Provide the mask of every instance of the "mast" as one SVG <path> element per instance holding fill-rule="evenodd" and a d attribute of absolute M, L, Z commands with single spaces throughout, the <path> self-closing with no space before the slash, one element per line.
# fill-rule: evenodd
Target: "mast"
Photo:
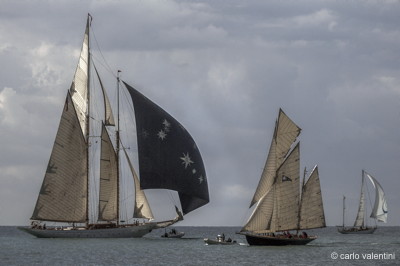
<path fill-rule="evenodd" d="M 119 88 L 120 78 L 119 76 L 121 71 L 119 69 L 117 72 L 117 123 L 116 140 L 116 144 L 117 164 L 117 176 L 118 174 L 117 181 L 117 225 L 119 225 L 119 221 L 120 197 L 120 170 L 119 172 L 120 164 L 119 152 L 120 150 L 120 103 L 119 98 L 120 90 Z"/>
<path fill-rule="evenodd" d="M 87 154 L 87 183 L 86 202 L 86 227 L 88 227 L 89 221 L 89 171 L 90 167 L 89 162 L 89 158 L 90 153 L 89 150 L 90 145 L 89 141 L 90 133 L 90 34 L 89 30 L 92 18 L 90 14 L 88 12 L 87 25 L 87 30 L 88 42 L 87 40 L 88 48 L 88 52 L 87 73 L 87 104 L 88 106 L 86 120 L 86 125 L 87 129 L 86 134 L 87 146 L 86 150 Z"/>
<path fill-rule="evenodd" d="M 300 228 L 301 214 L 301 208 L 303 200 L 303 195 L 304 197 L 303 193 L 304 193 L 305 182 L 307 171 L 306 167 L 304 168 L 302 184 L 300 190 L 301 190 L 299 206 L 298 209 L 299 207 L 298 216 L 298 225 L 297 232 Z"/>
<path fill-rule="evenodd" d="M 345 197 L 343 194 L 343 229 L 345 225 Z"/>

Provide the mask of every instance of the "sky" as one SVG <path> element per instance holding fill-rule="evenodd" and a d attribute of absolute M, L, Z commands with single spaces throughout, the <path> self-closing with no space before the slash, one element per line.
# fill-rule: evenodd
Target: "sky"
<path fill-rule="evenodd" d="M 105 75 L 104 82 L 111 91 L 116 83 L 113 75 L 120 69 L 123 80 L 131 84 L 177 119 L 190 132 L 201 152 L 206 169 L 210 195 L 210 203 L 188 214 L 179 225 L 210 226 L 242 226 L 252 212 L 248 208 L 265 163 L 279 107 L 301 128 L 301 168 L 311 169 L 318 164 L 327 226 L 342 224 L 342 196 L 346 196 L 346 224 L 352 224 L 355 219 L 360 191 L 362 168 L 378 180 L 386 193 L 389 213 L 387 225 L 400 225 L 400 145 L 400 1 L 368 0 L 364 1 L 350 0 L 323 1 L 319 0 L 285 1 L 224 0 L 194 1 L 153 0 L 53 1 L 22 1 L 0 0 L 0 181 L 0 225 L 27 225 L 32 214 L 51 151 L 66 93 L 70 86 L 80 51 L 87 13 L 92 14 L 92 45 L 98 48 L 96 60 L 106 59 L 108 67 L 99 67 Z"/>

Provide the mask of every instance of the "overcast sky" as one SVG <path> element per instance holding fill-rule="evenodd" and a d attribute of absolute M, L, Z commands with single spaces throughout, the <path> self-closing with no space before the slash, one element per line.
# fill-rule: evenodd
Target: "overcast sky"
<path fill-rule="evenodd" d="M 182 123 L 194 138 L 203 156 L 210 190 L 210 203 L 186 216 L 179 225 L 243 225 L 250 214 L 248 207 L 263 170 L 279 107 L 301 127 L 301 169 L 318 164 L 327 225 L 336 225 L 342 223 L 342 195 L 347 197 L 347 224 L 353 224 L 356 214 L 363 168 L 377 178 L 386 192 L 389 212 L 387 225 L 400 225 L 400 68 L 400 1 L 373 1 L 253 1 L 249 0 L 171 1 L 166 0 L 106 1 L 14 1 L 0 0 L 0 7 L 0 187 L 0 225 L 28 225 L 35 204 L 51 151 L 66 93 L 70 86 L 77 62 L 88 11 L 93 17 L 93 31 L 102 54 L 113 71 L 121 69 L 123 79 L 137 88 Z M 103 69 L 106 84 L 116 85 L 112 75 Z"/>

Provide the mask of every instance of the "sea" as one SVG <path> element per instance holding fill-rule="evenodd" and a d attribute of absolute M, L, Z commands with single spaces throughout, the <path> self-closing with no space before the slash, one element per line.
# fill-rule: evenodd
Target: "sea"
<path fill-rule="evenodd" d="M 241 227 L 171 227 L 186 233 L 182 239 L 160 238 L 165 229 L 154 230 L 142 238 L 122 239 L 39 239 L 19 230 L 14 226 L 0 226 L 0 265 L 253 265 L 396 265 L 400 265 L 400 227 L 379 227 L 372 235 L 345 235 L 338 233 L 335 227 L 329 227 L 307 231 L 309 235 L 317 235 L 318 239 L 305 246 L 283 246 L 279 247 L 257 246 L 248 246 L 244 236 L 235 234 Z M 206 245 L 203 238 L 213 238 L 222 233 L 238 242 L 238 245 Z"/>

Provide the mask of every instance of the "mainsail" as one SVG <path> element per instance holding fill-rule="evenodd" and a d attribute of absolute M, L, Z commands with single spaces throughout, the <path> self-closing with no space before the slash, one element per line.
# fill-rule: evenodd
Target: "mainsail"
<path fill-rule="evenodd" d="M 88 166 L 87 139 L 89 127 L 88 126 L 88 111 L 89 93 L 88 86 L 89 64 L 90 57 L 89 48 L 89 29 L 91 16 L 88 16 L 83 43 L 77 67 L 70 89 L 67 94 L 66 100 L 53 148 L 42 185 L 33 214 L 31 219 L 38 220 L 44 220 L 64 222 L 84 222 L 88 220 L 88 201 L 87 189 L 88 187 Z"/>
<path fill-rule="evenodd" d="M 301 130 L 284 112 L 280 109 L 274 132 L 274 136 L 271 142 L 270 148 L 264 169 L 258 185 L 252 200 L 250 206 L 259 201 L 270 189 L 274 181 L 277 169 L 282 163 L 299 134 L 300 134 Z"/>
<path fill-rule="evenodd" d="M 371 181 L 373 184 L 376 192 L 375 201 L 373 209 L 370 216 L 372 218 L 376 218 L 378 221 L 387 223 L 387 218 L 388 210 L 384 192 L 382 187 L 376 179 L 369 174 L 365 172 L 365 173 Z"/>
<path fill-rule="evenodd" d="M 86 217 L 87 203 L 86 199 L 87 195 L 87 165 L 86 142 L 80 126 L 77 114 L 69 92 L 68 92 L 56 137 L 45 175 L 31 220 L 43 220 L 65 222 L 82 222 L 86 221 Z"/>
<path fill-rule="evenodd" d="M 177 191 L 180 199 L 183 214 L 186 214 L 208 203 L 209 199 L 207 180 L 203 161 L 197 146 L 191 136 L 179 122 L 161 108 L 125 82 L 124 83 L 131 96 L 135 113 L 136 127 L 139 157 L 139 163 L 140 183 L 142 189 L 156 189 L 161 188 Z"/>
<path fill-rule="evenodd" d="M 364 185 L 364 172 L 363 170 L 362 180 L 360 197 L 359 206 L 356 219 L 354 225 L 354 227 L 364 227 L 365 215 L 365 204 Z"/>

